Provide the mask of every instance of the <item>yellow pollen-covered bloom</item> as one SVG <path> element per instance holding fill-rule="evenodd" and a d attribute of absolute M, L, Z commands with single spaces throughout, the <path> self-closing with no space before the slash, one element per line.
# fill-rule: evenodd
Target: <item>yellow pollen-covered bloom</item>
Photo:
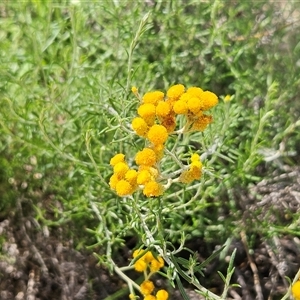
<path fill-rule="evenodd" d="M 191 158 L 191 162 L 200 161 L 200 157 L 197 153 L 193 153 L 195 154 L 192 154 Z"/>
<path fill-rule="evenodd" d="M 137 184 L 142 185 L 146 184 L 147 182 L 151 181 L 151 175 L 149 171 L 147 170 L 143 170 L 138 172 L 137 180 Z"/>
<path fill-rule="evenodd" d="M 299 280 L 297 281 L 293 284 L 291 289 L 293 297 L 296 299 L 294 300 L 300 300 L 300 282 Z"/>
<path fill-rule="evenodd" d="M 203 101 L 203 110 L 208 110 L 215 106 L 218 102 L 218 97 L 214 93 L 209 91 L 206 91 L 202 93 L 201 98 Z"/>
<path fill-rule="evenodd" d="M 155 118 L 155 114 L 156 108 L 155 110 L 155 105 L 151 103 L 145 103 L 141 105 L 140 105 L 138 109 L 138 113 L 140 116 L 141 117 L 146 120 L 153 118 Z"/>
<path fill-rule="evenodd" d="M 168 115 L 170 113 L 171 109 L 170 104 L 167 102 L 163 101 L 159 101 L 156 107 L 156 115 L 159 117 L 164 117 Z"/>
<path fill-rule="evenodd" d="M 139 259 L 134 263 L 134 267 L 137 272 L 144 272 L 147 268 L 147 264 L 143 259 Z"/>
<path fill-rule="evenodd" d="M 125 174 L 125 179 L 133 186 L 137 185 L 136 184 L 138 174 L 136 170 L 132 169 L 130 170 L 128 170 Z"/>
<path fill-rule="evenodd" d="M 188 102 L 188 100 L 192 97 L 194 96 L 186 92 L 184 93 L 183 93 L 179 99 L 181 101 Z"/>
<path fill-rule="evenodd" d="M 148 148 L 144 148 L 143 150 L 138 152 L 136 155 L 135 160 L 137 165 L 153 166 L 156 162 L 156 155 L 154 151 L 152 149 Z"/>
<path fill-rule="evenodd" d="M 160 91 L 153 91 L 155 92 L 151 92 L 145 93 L 142 99 L 143 103 L 148 103 L 152 104 L 156 106 L 158 102 L 163 100 L 164 98 L 164 93 Z"/>
<path fill-rule="evenodd" d="M 192 126 L 192 130 L 199 131 L 204 131 L 209 124 L 212 123 L 212 116 L 210 115 L 205 115 L 203 114 L 202 116 L 196 119 Z"/>
<path fill-rule="evenodd" d="M 132 127 L 135 132 L 140 136 L 145 137 L 147 133 L 149 128 L 148 125 L 144 119 L 140 117 L 137 117 L 133 119 L 132 123 Z"/>
<path fill-rule="evenodd" d="M 138 90 L 137 87 L 133 86 L 131 89 L 132 93 L 136 95 L 138 94 Z"/>
<path fill-rule="evenodd" d="M 187 89 L 186 93 L 187 93 L 193 97 L 201 97 L 201 96 L 203 92 L 203 90 L 201 88 L 197 87 L 191 87 Z"/>
<path fill-rule="evenodd" d="M 224 102 L 227 103 L 225 102 L 230 102 L 231 100 L 231 96 L 230 95 L 226 95 L 224 98 Z"/>
<path fill-rule="evenodd" d="M 164 144 L 168 137 L 168 133 L 167 129 L 164 126 L 156 124 L 150 128 L 148 132 L 147 137 L 151 143 L 152 142 L 154 145 L 163 144 Z"/>
<path fill-rule="evenodd" d="M 153 282 L 149 280 L 147 280 L 143 282 L 142 283 L 140 286 L 141 293 L 146 296 L 147 295 L 148 295 L 152 293 L 155 287 L 154 286 Z"/>
<path fill-rule="evenodd" d="M 156 297 L 153 295 L 149 295 L 145 296 L 143 300 L 156 300 Z"/>
<path fill-rule="evenodd" d="M 176 84 L 178 85 L 174 85 L 169 88 L 167 92 L 167 97 L 170 98 L 174 99 L 175 100 L 179 99 L 182 94 L 184 93 L 185 87 L 181 84 Z"/>
<path fill-rule="evenodd" d="M 197 97 L 193 97 L 188 100 L 187 104 L 189 111 L 193 113 L 193 114 L 197 114 L 199 112 L 202 107 L 202 101 Z"/>
<path fill-rule="evenodd" d="M 130 293 L 129 295 L 129 299 L 132 300 L 136 299 L 136 296 L 134 294 Z"/>
<path fill-rule="evenodd" d="M 188 106 L 187 102 L 182 100 L 179 100 L 175 102 L 173 106 L 173 109 L 176 114 L 187 114 L 188 112 Z"/>
<path fill-rule="evenodd" d="M 156 197 L 162 195 L 163 191 L 163 188 L 160 184 L 155 181 L 151 181 L 147 183 L 146 183 L 143 190 L 143 194 L 147 197 Z"/>
<path fill-rule="evenodd" d="M 125 160 L 125 155 L 121 153 L 119 153 L 117 154 L 111 158 L 110 163 L 111 166 L 115 166 L 116 164 L 120 162 L 124 162 Z"/>
<path fill-rule="evenodd" d="M 154 259 L 155 259 L 155 258 L 152 253 L 151 251 L 147 251 L 145 255 L 143 257 L 146 262 L 149 263 Z"/>
<path fill-rule="evenodd" d="M 116 185 L 116 191 L 119 196 L 125 196 L 130 195 L 134 192 L 134 188 L 132 186 L 128 181 L 124 180 L 120 180 Z"/>
<path fill-rule="evenodd" d="M 129 170 L 129 166 L 124 162 L 120 162 L 116 164 L 113 169 L 114 170 L 114 174 L 120 179 L 124 177 L 125 173 Z"/>
<path fill-rule="evenodd" d="M 159 300 L 167 300 L 169 296 L 167 291 L 163 289 L 162 289 L 158 291 L 156 295 L 156 299 Z"/>
<path fill-rule="evenodd" d="M 164 265 L 164 261 L 162 257 L 159 257 L 152 259 L 150 263 L 150 271 L 152 272 L 156 272 L 160 270 Z"/>
<path fill-rule="evenodd" d="M 109 184 L 111 188 L 111 189 L 115 190 L 116 188 L 116 186 L 119 181 L 119 179 L 117 175 L 113 174 L 110 178 Z"/>

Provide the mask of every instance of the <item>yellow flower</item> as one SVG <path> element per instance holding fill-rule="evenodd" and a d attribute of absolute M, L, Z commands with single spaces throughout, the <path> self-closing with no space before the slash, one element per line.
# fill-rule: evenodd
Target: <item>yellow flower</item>
<path fill-rule="evenodd" d="M 138 174 L 137 178 L 137 182 L 139 185 L 143 185 L 150 181 L 151 181 L 151 175 L 149 171 L 147 170 L 141 170 L 143 171 L 139 171 Z"/>
<path fill-rule="evenodd" d="M 131 89 L 132 93 L 136 95 L 138 94 L 138 90 L 137 87 L 133 86 Z"/>
<path fill-rule="evenodd" d="M 156 300 L 156 297 L 152 295 L 148 295 L 144 297 L 144 300 Z"/>
<path fill-rule="evenodd" d="M 164 265 L 164 261 L 162 257 L 157 257 L 157 259 L 155 258 L 154 257 L 152 261 L 151 259 L 150 266 L 150 271 L 152 272 L 156 272 L 160 270 Z"/>
<path fill-rule="evenodd" d="M 292 286 L 291 291 L 292 289 L 292 294 L 295 299 L 296 300 L 300 300 L 300 282 L 299 280 L 295 282 Z"/>
<path fill-rule="evenodd" d="M 113 174 L 110 178 L 109 184 L 111 188 L 111 189 L 115 190 L 116 188 L 117 182 L 118 184 L 119 179 L 117 175 Z"/>
<path fill-rule="evenodd" d="M 132 299 L 136 299 L 135 295 L 131 293 L 129 295 L 129 299 L 134 300 Z"/>
<path fill-rule="evenodd" d="M 203 110 L 208 110 L 213 107 L 218 103 L 218 96 L 213 93 L 209 91 L 206 91 L 202 93 L 201 98 L 203 101 Z"/>
<path fill-rule="evenodd" d="M 163 290 L 159 290 L 156 295 L 156 299 L 159 300 L 167 300 L 169 295 L 168 296 L 168 292 L 166 290 L 162 289 Z"/>
<path fill-rule="evenodd" d="M 119 153 L 117 154 L 111 158 L 110 163 L 111 166 L 115 166 L 116 164 L 120 162 L 124 162 L 125 159 L 125 155 L 121 153 Z"/>
<path fill-rule="evenodd" d="M 145 255 L 143 257 L 146 262 L 149 263 L 154 259 L 155 259 L 151 251 L 147 251 Z"/>
<path fill-rule="evenodd" d="M 151 181 L 147 183 L 146 183 L 143 190 L 143 194 L 147 197 L 156 197 L 162 195 L 163 191 L 163 188 L 160 184 L 155 181 Z"/>
<path fill-rule="evenodd" d="M 154 286 L 153 282 L 149 280 L 144 281 L 140 286 L 141 292 L 144 296 L 151 294 L 155 287 Z"/>
<path fill-rule="evenodd" d="M 190 96 L 195 97 L 201 97 L 201 96 L 203 92 L 203 90 L 201 88 L 197 87 L 191 87 L 187 89 L 186 94 L 187 92 Z"/>
<path fill-rule="evenodd" d="M 189 99 L 187 103 L 188 108 L 192 113 L 197 114 L 200 110 L 202 107 L 202 101 L 197 97 L 193 97 Z"/>
<path fill-rule="evenodd" d="M 140 117 L 137 117 L 133 119 L 132 123 L 132 127 L 135 132 L 140 136 L 145 137 L 147 133 L 149 128 L 148 125 L 144 119 Z"/>
<path fill-rule="evenodd" d="M 138 109 L 138 113 L 140 117 L 144 119 L 148 124 L 151 124 L 155 119 L 155 114 L 156 110 L 154 104 L 150 103 L 146 103 L 141 105 L 140 105 Z"/>
<path fill-rule="evenodd" d="M 167 97 L 172 99 L 175 100 L 179 99 L 182 94 L 184 93 L 185 87 L 181 84 L 176 84 L 178 85 L 171 86 L 167 92 Z"/>
<path fill-rule="evenodd" d="M 137 272 L 144 272 L 147 268 L 147 264 L 143 259 L 139 259 L 134 263 L 134 267 Z"/>
<path fill-rule="evenodd" d="M 191 157 L 191 162 L 200 161 L 200 156 L 196 153 L 194 153 Z"/>
<path fill-rule="evenodd" d="M 224 98 L 224 102 L 230 102 L 231 100 L 231 96 L 230 95 L 226 95 Z"/>
<path fill-rule="evenodd" d="M 136 170 L 132 169 L 130 170 L 128 170 L 125 174 L 125 179 L 133 186 L 135 186 L 137 182 L 137 176 L 138 174 Z"/>
<path fill-rule="evenodd" d="M 136 155 L 135 160 L 137 165 L 153 166 L 156 162 L 156 155 L 154 151 L 152 149 L 148 148 L 144 148 L 143 150 L 138 152 Z"/>
<path fill-rule="evenodd" d="M 125 163 L 123 162 L 119 162 L 114 166 L 113 171 L 114 169 L 114 174 L 120 179 L 122 179 L 125 175 L 125 173 L 129 170 L 129 166 Z"/>
<path fill-rule="evenodd" d="M 148 103 L 152 104 L 156 106 L 158 102 L 163 100 L 164 98 L 164 93 L 160 91 L 153 91 L 155 92 L 151 92 L 145 93 L 142 99 L 143 101 L 143 103 Z"/>
<path fill-rule="evenodd" d="M 119 196 L 126 196 L 131 194 L 135 191 L 134 190 L 132 186 L 128 181 L 124 180 L 120 180 L 116 185 L 116 191 Z"/>
<path fill-rule="evenodd" d="M 187 102 L 182 100 L 179 100 L 175 102 L 173 106 L 173 109 L 176 114 L 187 114 L 188 112 L 188 106 Z"/>
<path fill-rule="evenodd" d="M 192 130 L 199 131 L 204 131 L 208 125 L 208 124 L 212 123 L 212 116 L 208 115 L 202 115 L 202 116 L 196 119 L 192 126 Z"/>
<path fill-rule="evenodd" d="M 163 101 L 159 101 L 156 107 L 156 115 L 159 117 L 164 117 L 168 115 L 170 113 L 171 109 L 170 104 L 167 102 Z"/>
<path fill-rule="evenodd" d="M 181 101 L 183 101 L 187 103 L 190 98 L 194 96 L 193 94 L 190 94 L 186 92 L 184 93 L 183 93 L 179 99 Z"/>
<path fill-rule="evenodd" d="M 151 143 L 152 142 L 154 145 L 163 144 L 164 144 L 168 137 L 168 132 L 166 128 L 164 126 L 155 124 L 150 128 L 148 132 L 147 137 Z"/>
<path fill-rule="evenodd" d="M 143 253 L 145 250 L 141 249 L 138 249 L 134 251 L 132 256 L 134 257 L 132 258 L 135 258 L 139 255 Z M 142 256 L 141 258 L 143 258 Z"/>

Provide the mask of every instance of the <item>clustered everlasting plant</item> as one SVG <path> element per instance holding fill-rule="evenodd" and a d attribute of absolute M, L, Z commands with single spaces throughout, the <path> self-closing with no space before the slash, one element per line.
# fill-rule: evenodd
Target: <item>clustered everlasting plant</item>
<path fill-rule="evenodd" d="M 146 147 L 137 153 L 135 157 L 137 168 L 131 168 L 125 160 L 125 155 L 121 153 L 116 154 L 110 161 L 112 167 L 114 172 L 110 179 L 110 187 L 120 196 L 126 196 L 131 195 L 139 189 L 143 189 L 143 194 L 147 197 L 156 197 L 162 195 L 165 190 L 174 182 L 189 183 L 200 178 L 202 173 L 202 165 L 199 155 L 195 153 L 191 155 L 189 166 L 183 166 L 179 160 L 175 156 L 175 159 L 181 167 L 181 171 L 166 175 L 162 175 L 160 163 L 164 155 L 165 150 L 165 144 L 169 136 L 178 134 L 182 134 L 195 131 L 203 131 L 212 121 L 212 116 L 204 113 L 218 103 L 218 97 L 213 93 L 209 91 L 204 91 L 198 87 L 191 87 L 187 89 L 180 83 L 169 88 L 166 95 L 160 91 L 147 92 L 141 97 L 138 92 L 137 88 L 133 86 L 132 91 L 141 102 L 137 110 L 138 116 L 133 119 L 131 125 L 135 133 L 146 140 Z M 177 128 L 177 116 L 184 116 L 185 122 L 181 128 Z"/>
<path fill-rule="evenodd" d="M 210 91 L 204 91 L 198 87 L 185 88 L 181 83 L 170 87 L 165 94 L 160 91 L 147 92 L 142 97 L 135 86 L 132 91 L 139 101 L 137 112 L 138 116 L 132 120 L 131 126 L 135 134 L 146 141 L 144 148 L 137 152 L 134 159 L 136 166 L 130 166 L 125 159 L 125 154 L 117 153 L 110 159 L 110 164 L 113 168 L 113 172 L 109 182 L 110 187 L 121 197 L 131 197 L 132 194 L 141 190 L 145 197 L 159 197 L 174 183 L 190 183 L 201 178 L 202 172 L 202 164 L 198 153 L 191 153 L 188 165 L 183 164 L 175 151 L 167 149 L 167 140 L 171 136 L 176 138 L 181 135 L 197 131 L 203 131 L 212 121 L 212 116 L 205 113 L 218 103 L 218 97 Z M 164 258 L 168 264 L 173 264 L 168 260 L 168 256 L 154 256 L 150 250 L 136 250 L 133 254 L 133 266 L 135 270 L 144 274 L 144 280 L 140 286 L 130 282 L 130 299 L 136 299 L 135 293 L 132 288 L 133 286 L 144 296 L 144 300 L 168 300 L 168 292 L 162 289 L 153 294 L 155 287 L 150 277 L 164 266 Z M 169 155 L 180 168 L 168 174 L 163 173 L 164 157 Z M 128 281 L 127 275 L 121 274 L 122 268 L 118 271 L 124 279 Z"/>

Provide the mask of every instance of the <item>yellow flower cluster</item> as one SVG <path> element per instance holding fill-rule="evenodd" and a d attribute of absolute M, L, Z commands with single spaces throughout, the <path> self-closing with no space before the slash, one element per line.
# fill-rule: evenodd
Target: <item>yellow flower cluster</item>
<path fill-rule="evenodd" d="M 162 257 L 158 256 L 154 257 L 151 251 L 139 250 L 135 250 L 133 253 L 133 258 L 142 255 L 141 257 L 137 259 L 134 265 L 135 270 L 139 272 L 144 272 L 145 280 L 141 283 L 140 287 L 140 291 L 144 297 L 144 300 L 167 300 L 169 295 L 167 291 L 163 289 L 157 291 L 155 296 L 152 294 L 155 288 L 154 283 L 150 280 L 149 280 L 152 275 L 156 272 L 160 270 L 164 265 L 164 261 Z"/>
<path fill-rule="evenodd" d="M 295 300 L 300 300 L 300 282 L 299 280 L 295 282 L 292 286 L 291 291 L 292 289 L 292 294 Z"/>
<path fill-rule="evenodd" d="M 136 154 L 135 161 L 137 165 L 137 170 L 131 169 L 125 161 L 125 157 L 122 153 L 117 154 L 111 159 L 110 163 L 113 168 L 114 172 L 110 179 L 110 187 L 120 196 L 125 196 L 130 195 L 139 188 L 143 189 L 143 194 L 147 197 L 156 197 L 161 195 L 164 191 L 163 185 L 160 183 L 162 179 L 159 172 L 159 163 L 163 156 L 164 152 L 165 144 L 170 134 L 174 133 L 176 126 L 176 117 L 183 114 L 186 118 L 186 124 L 180 132 L 199 131 L 203 131 L 212 121 L 212 116 L 203 113 L 213 107 L 218 103 L 218 97 L 213 93 L 209 91 L 204 91 L 198 87 L 191 87 L 187 89 L 180 83 L 169 88 L 166 94 L 159 91 L 147 92 L 141 98 L 136 87 L 131 88 L 134 95 L 140 99 L 140 104 L 137 110 L 138 116 L 133 119 L 131 124 L 133 129 L 137 135 L 146 139 L 149 145 Z M 180 182 L 188 183 L 201 177 L 201 171 L 202 165 L 199 158 L 191 160 L 192 162 L 188 170 L 183 171 L 179 179 Z"/>

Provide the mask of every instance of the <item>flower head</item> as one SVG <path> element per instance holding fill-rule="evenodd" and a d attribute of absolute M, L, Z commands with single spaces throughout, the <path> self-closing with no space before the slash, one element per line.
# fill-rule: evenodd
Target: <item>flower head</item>
<path fill-rule="evenodd" d="M 179 99 L 182 94 L 184 93 L 185 87 L 181 84 L 176 84 L 178 85 L 174 85 L 169 88 L 167 92 L 167 97 L 172 99 L 175 100 Z"/>
<path fill-rule="evenodd" d="M 137 272 L 144 272 L 147 268 L 147 264 L 143 259 L 139 259 L 134 263 L 134 267 Z"/>
<path fill-rule="evenodd" d="M 133 119 L 132 123 L 132 127 L 136 134 L 140 136 L 145 137 L 148 131 L 148 125 L 144 119 L 140 117 L 137 117 Z"/>
<path fill-rule="evenodd" d="M 117 154 L 111 158 L 110 163 L 111 166 L 115 166 L 116 164 L 120 162 L 124 162 L 125 159 L 125 155 L 121 153 L 119 153 Z"/>
<path fill-rule="evenodd" d="M 137 178 L 137 182 L 139 185 L 143 185 L 150 181 L 151 181 L 151 174 L 148 170 L 144 169 L 146 170 L 139 171 L 138 174 Z"/>
<path fill-rule="evenodd" d="M 208 110 L 213 107 L 218 103 L 218 98 L 214 93 L 209 91 L 206 91 L 201 94 L 201 97 L 203 101 L 203 110 Z"/>
<path fill-rule="evenodd" d="M 187 114 L 188 112 L 189 107 L 188 106 L 187 102 L 183 100 L 179 100 L 175 102 L 173 106 L 173 109 L 176 114 Z"/>
<path fill-rule="evenodd" d="M 148 148 L 144 148 L 143 150 L 138 152 L 136 155 L 135 160 L 137 165 L 153 166 L 156 162 L 156 155 L 154 151 L 152 149 Z"/>
<path fill-rule="evenodd" d="M 171 107 L 169 103 L 165 101 L 159 101 L 156 107 L 156 115 L 159 117 L 165 117 L 170 113 L 171 109 Z"/>
<path fill-rule="evenodd" d="M 186 93 L 193 97 L 201 97 L 201 96 L 203 92 L 203 90 L 201 88 L 197 87 L 191 87 L 187 89 Z"/>
<path fill-rule="evenodd" d="M 156 299 L 159 300 L 167 300 L 169 296 L 167 291 L 163 289 L 162 289 L 158 291 L 156 295 Z"/>
<path fill-rule="evenodd" d="M 152 142 L 154 145 L 163 144 L 164 144 L 168 137 L 168 133 L 167 129 L 164 126 L 156 124 L 150 128 L 148 132 L 147 137 L 151 143 Z"/>
<path fill-rule="evenodd" d="M 114 168 L 114 174 L 120 179 L 122 179 L 127 171 L 129 170 L 129 166 L 124 162 L 119 162 L 114 166 L 113 170 Z"/>
<path fill-rule="evenodd" d="M 192 130 L 197 131 L 204 131 L 209 124 L 212 123 L 212 116 L 203 114 L 203 115 L 196 119 L 193 124 L 192 126 Z"/>
<path fill-rule="evenodd" d="M 134 188 L 133 187 L 128 181 L 124 180 L 120 180 L 116 185 L 116 191 L 119 196 L 125 196 L 130 195 L 134 192 Z"/>
<path fill-rule="evenodd" d="M 140 117 L 144 119 L 147 122 L 145 123 L 151 124 L 154 122 L 155 118 L 156 108 L 155 110 L 155 105 L 151 103 L 145 103 L 141 105 L 140 105 L 138 109 L 138 113 Z"/>
<path fill-rule="evenodd" d="M 117 175 L 115 174 L 113 174 L 110 178 L 109 184 L 111 188 L 115 190 L 116 188 L 116 186 L 119 181 L 119 179 Z"/>
<path fill-rule="evenodd" d="M 293 284 L 291 289 L 293 297 L 296 299 L 294 300 L 300 300 L 300 282 L 299 280 L 297 281 Z"/>
<path fill-rule="evenodd" d="M 146 183 L 143 190 L 143 194 L 147 197 L 157 197 L 161 195 L 162 195 L 163 191 L 163 186 L 155 181 L 150 181 Z"/>
<path fill-rule="evenodd" d="M 158 102 L 163 100 L 164 98 L 164 93 L 160 91 L 153 91 L 155 92 L 151 92 L 145 93 L 142 99 L 143 103 L 148 103 L 152 104 L 156 106 Z"/>
<path fill-rule="evenodd" d="M 138 174 L 136 170 L 132 169 L 128 170 L 125 174 L 125 180 L 126 180 L 133 186 L 137 185 L 136 184 Z"/>
<path fill-rule="evenodd" d="M 157 300 L 155 296 L 151 295 L 146 295 L 148 296 L 145 296 L 143 300 Z"/>
<path fill-rule="evenodd" d="M 150 263 L 150 271 L 152 272 L 156 272 L 160 270 L 164 265 L 164 261 L 162 257 L 159 256 L 156 258 L 153 257 L 153 258 Z"/>
<path fill-rule="evenodd" d="M 154 289 L 154 285 L 152 281 L 148 280 L 144 281 L 140 286 L 141 292 L 143 295 L 148 295 L 152 293 Z"/>

